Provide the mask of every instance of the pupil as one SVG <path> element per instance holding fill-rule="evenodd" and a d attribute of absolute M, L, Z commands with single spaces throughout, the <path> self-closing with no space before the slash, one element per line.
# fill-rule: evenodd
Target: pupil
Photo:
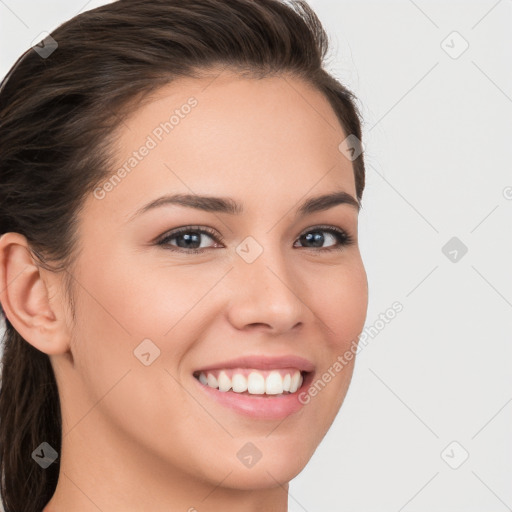
<path fill-rule="evenodd" d="M 322 246 L 324 241 L 324 237 L 321 232 L 313 232 L 313 234 L 309 233 L 304 236 L 305 239 L 310 242 L 313 242 L 315 247 L 320 247 Z"/>
<path fill-rule="evenodd" d="M 180 238 L 184 239 L 184 240 L 188 243 L 183 246 L 186 248 L 190 248 L 190 244 L 188 242 L 190 242 L 193 244 L 198 244 L 197 247 L 192 247 L 195 248 L 199 248 L 200 245 L 199 236 L 198 234 L 191 235 L 189 234 L 182 234 L 184 235 L 180 235 L 177 239 L 178 241 Z M 179 242 L 178 245 L 180 246 Z"/>

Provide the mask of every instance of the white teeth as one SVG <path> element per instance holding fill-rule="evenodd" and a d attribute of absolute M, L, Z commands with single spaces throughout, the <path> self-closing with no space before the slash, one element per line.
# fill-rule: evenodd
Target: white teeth
<path fill-rule="evenodd" d="M 283 391 L 290 391 L 291 378 L 290 374 L 288 374 L 284 377 L 283 382 Z"/>
<path fill-rule="evenodd" d="M 208 372 L 207 381 L 207 385 L 210 387 L 214 388 L 218 388 L 218 382 L 216 378 L 213 374 L 209 373 Z"/>
<path fill-rule="evenodd" d="M 250 394 L 260 395 L 264 394 L 271 395 L 281 395 L 284 393 L 295 393 L 304 381 L 300 370 L 291 371 L 282 376 L 283 371 L 274 370 L 269 372 L 265 372 L 266 377 L 258 370 L 252 370 L 243 372 L 235 370 L 229 378 L 227 371 L 221 370 L 216 378 L 212 372 L 200 372 L 198 379 L 204 385 L 217 389 L 222 392 L 226 392 L 231 390 L 236 393 L 242 393 L 246 392 Z"/>
<path fill-rule="evenodd" d="M 247 380 L 245 376 L 239 373 L 235 373 L 233 376 L 232 381 L 232 388 L 234 392 L 242 393 L 248 390 L 248 385 Z"/>
<path fill-rule="evenodd" d="M 220 371 L 218 379 L 219 391 L 224 392 L 229 391 L 231 388 L 231 380 L 224 371 Z"/>
<path fill-rule="evenodd" d="M 267 376 L 265 384 L 265 390 L 266 394 L 272 394 L 274 395 L 283 393 L 283 379 L 278 371 L 273 371 Z"/>
<path fill-rule="evenodd" d="M 248 379 L 248 392 L 251 394 L 265 394 L 265 378 L 260 373 L 254 372 L 250 372 Z"/>
<path fill-rule="evenodd" d="M 291 394 L 292 393 L 296 392 L 299 386 L 299 381 L 301 377 L 300 373 L 294 373 L 294 374 L 291 379 L 290 390 Z"/>

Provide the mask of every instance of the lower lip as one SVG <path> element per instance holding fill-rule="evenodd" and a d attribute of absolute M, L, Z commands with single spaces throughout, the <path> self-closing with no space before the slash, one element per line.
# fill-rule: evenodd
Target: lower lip
<path fill-rule="evenodd" d="M 193 377 L 197 384 L 207 395 L 222 405 L 238 413 L 252 418 L 273 420 L 286 418 L 288 416 L 301 410 L 304 405 L 299 401 L 298 397 L 309 385 L 313 377 L 313 372 L 309 372 L 304 376 L 302 385 L 295 393 L 291 394 L 277 396 L 273 395 L 260 396 L 239 394 L 231 391 L 223 392 L 203 384 L 197 379 Z"/>

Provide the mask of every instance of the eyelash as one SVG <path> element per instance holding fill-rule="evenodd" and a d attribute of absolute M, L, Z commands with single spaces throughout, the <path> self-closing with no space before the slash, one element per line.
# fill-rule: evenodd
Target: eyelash
<path fill-rule="evenodd" d="M 194 249 L 178 248 L 169 245 L 169 241 L 185 233 L 196 233 L 205 234 L 211 237 L 216 243 L 223 243 L 224 239 L 221 235 L 217 235 L 212 229 L 196 226 L 187 226 L 170 232 L 158 241 L 156 245 L 164 247 L 169 250 L 176 252 L 198 254 L 203 253 L 211 248 Z M 335 250 L 341 250 L 345 247 L 354 243 L 353 237 L 346 232 L 338 228 L 331 226 L 316 226 L 302 233 L 299 238 L 308 233 L 321 231 L 330 233 L 336 237 L 339 244 L 334 246 L 325 248 L 317 248 L 322 252 L 329 252 Z M 307 247 L 304 249 L 316 249 Z"/>

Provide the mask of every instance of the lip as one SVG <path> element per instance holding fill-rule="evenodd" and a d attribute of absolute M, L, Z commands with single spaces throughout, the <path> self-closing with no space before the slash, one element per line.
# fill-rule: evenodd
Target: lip
<path fill-rule="evenodd" d="M 310 386 L 314 376 L 315 371 L 310 371 L 306 373 L 303 370 L 303 382 L 301 386 L 295 393 L 286 395 L 276 396 L 269 395 L 264 396 L 239 394 L 231 391 L 222 392 L 201 383 L 197 378 L 193 377 L 194 382 L 206 395 L 209 399 L 213 399 L 217 403 L 241 415 L 260 420 L 276 420 L 283 419 L 301 410 L 306 405 L 299 401 L 299 395 Z M 215 369 L 218 367 L 209 367 L 209 369 Z"/>
<path fill-rule="evenodd" d="M 246 355 L 228 361 L 220 362 L 196 369 L 193 373 L 205 372 L 209 370 L 233 368 L 250 368 L 263 370 L 267 370 L 293 367 L 305 372 L 313 372 L 315 369 L 315 365 L 307 359 L 296 355 L 290 355 L 278 356 Z"/>

